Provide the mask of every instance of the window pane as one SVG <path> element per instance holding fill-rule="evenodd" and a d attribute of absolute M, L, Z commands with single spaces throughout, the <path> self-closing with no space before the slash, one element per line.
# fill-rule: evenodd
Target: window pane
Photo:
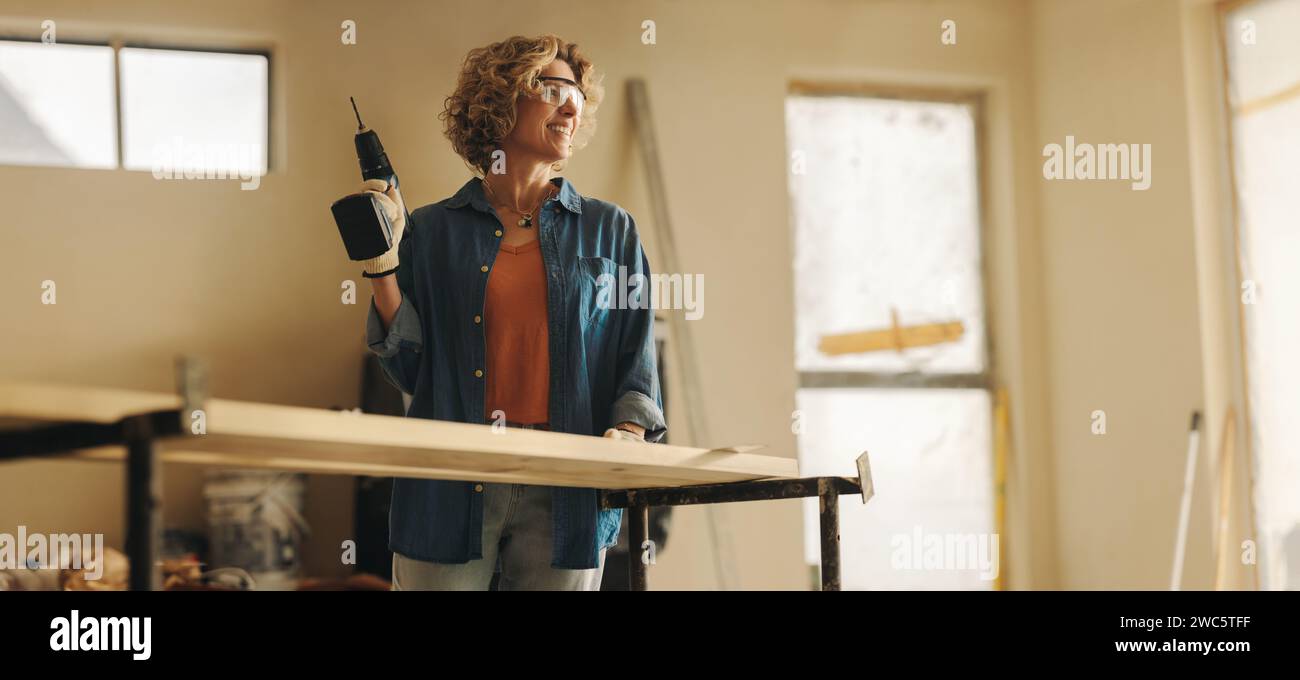
<path fill-rule="evenodd" d="M 1269 589 L 1300 589 L 1300 494 L 1296 493 L 1300 470 L 1300 355 L 1294 351 L 1300 344 L 1300 269 L 1300 230 L 1296 229 L 1295 207 L 1296 167 L 1300 160 L 1300 97 L 1293 92 L 1300 79 L 1300 2 L 1258 2 L 1230 13 L 1225 24 L 1230 68 L 1231 89 L 1234 93 L 1233 143 L 1240 214 L 1242 273 L 1256 295 L 1253 303 L 1243 304 L 1250 389 L 1250 414 L 1255 455 L 1255 499 L 1259 532 L 1261 582 Z M 1258 30 L 1258 43 L 1244 46 L 1240 38 L 1241 21 L 1254 20 Z"/>
<path fill-rule="evenodd" d="M 1231 93 L 1237 105 L 1281 92 L 1300 83 L 1297 55 L 1300 50 L 1293 32 L 1300 23 L 1300 3 L 1295 0 L 1257 0 L 1230 13 L 1225 27 L 1231 73 Z M 1251 43 L 1244 45 L 1243 39 Z"/>
<path fill-rule="evenodd" d="M 159 166 L 182 169 L 265 174 L 268 115 L 268 61 L 263 55 L 125 48 L 121 50 L 124 164 L 128 169 L 152 170 Z"/>
<path fill-rule="evenodd" d="M 867 370 L 887 372 L 980 373 L 985 367 L 984 318 L 981 277 L 974 119 L 968 105 L 864 98 L 791 96 L 786 105 L 796 282 L 796 365 L 799 370 Z M 817 349 L 820 336 L 889 328 L 893 307 L 902 326 L 959 320 L 966 326 L 960 341 L 909 349 L 902 354 L 886 351 L 828 356 Z"/>
<path fill-rule="evenodd" d="M 854 461 L 863 450 L 868 451 L 876 495 L 864 506 L 857 496 L 841 498 L 840 519 L 842 584 L 845 589 L 991 589 L 998 569 L 997 545 L 994 541 L 991 406 L 987 391 L 951 389 L 802 389 L 796 394 L 802 429 L 799 435 L 800 473 L 805 476 L 857 476 Z M 808 563 L 819 564 L 819 513 L 816 499 L 805 499 L 805 547 Z M 943 568 L 936 568 L 925 559 L 937 557 Z"/>
<path fill-rule="evenodd" d="M 0 131 L 0 163 L 19 165 L 45 165 L 109 168 L 117 166 L 116 116 L 114 94 L 113 52 L 110 47 L 0 41 Z"/>

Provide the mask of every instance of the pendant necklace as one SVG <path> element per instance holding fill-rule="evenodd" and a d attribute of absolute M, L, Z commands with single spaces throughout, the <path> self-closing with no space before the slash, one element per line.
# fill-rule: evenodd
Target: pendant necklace
<path fill-rule="evenodd" d="M 550 197 L 554 185 L 548 182 L 548 188 L 536 205 L 534 209 L 527 212 L 525 212 L 514 205 L 514 211 L 522 217 L 516 222 L 519 227 L 527 229 L 532 227 L 533 215 L 540 207 L 542 203 Z M 491 186 L 484 180 L 482 182 L 488 193 L 494 200 L 500 202 Z"/>

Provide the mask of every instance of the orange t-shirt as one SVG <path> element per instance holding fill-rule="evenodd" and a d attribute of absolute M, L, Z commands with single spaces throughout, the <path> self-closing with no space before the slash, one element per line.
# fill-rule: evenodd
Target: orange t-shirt
<path fill-rule="evenodd" d="M 547 282 L 538 239 L 517 247 L 502 243 L 487 283 L 484 317 L 486 344 L 486 416 L 489 421 L 497 420 L 492 414 L 499 409 L 507 421 L 528 424 L 549 423 L 549 343 L 547 301 Z"/>

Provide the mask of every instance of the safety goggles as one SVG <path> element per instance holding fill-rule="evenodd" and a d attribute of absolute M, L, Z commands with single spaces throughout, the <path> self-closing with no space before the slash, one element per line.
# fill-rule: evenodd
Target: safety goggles
<path fill-rule="evenodd" d="M 538 78 L 541 83 L 541 96 L 542 100 L 559 108 L 571 99 L 579 115 L 581 114 L 585 103 L 585 96 L 580 88 L 572 81 L 561 77 L 543 76 Z"/>

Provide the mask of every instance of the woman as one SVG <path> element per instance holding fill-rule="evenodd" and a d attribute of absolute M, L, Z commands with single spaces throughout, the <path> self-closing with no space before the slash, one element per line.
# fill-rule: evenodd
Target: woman
<path fill-rule="evenodd" d="M 532 39 L 517 36 L 470 52 L 440 117 L 454 149 L 477 173 L 454 196 L 410 213 L 408 230 L 401 194 L 378 179 L 364 185 L 379 198 L 394 225 L 395 247 L 363 265 L 374 291 L 367 323 L 367 344 L 378 356 L 390 381 L 413 397 L 407 416 L 477 423 L 502 422 L 514 426 L 652 442 L 661 440 L 666 429 L 656 368 L 652 309 L 608 308 L 620 295 L 600 291 L 602 274 L 651 274 L 632 217 L 618 205 L 580 195 L 569 181 L 553 174 L 572 155 L 575 134 L 591 131 L 602 91 L 590 63 L 574 45 L 550 35 Z M 390 520 L 394 589 L 486 589 L 499 562 L 501 589 L 598 590 L 607 548 L 616 542 L 623 511 L 598 509 L 595 489 L 396 478 Z"/>

